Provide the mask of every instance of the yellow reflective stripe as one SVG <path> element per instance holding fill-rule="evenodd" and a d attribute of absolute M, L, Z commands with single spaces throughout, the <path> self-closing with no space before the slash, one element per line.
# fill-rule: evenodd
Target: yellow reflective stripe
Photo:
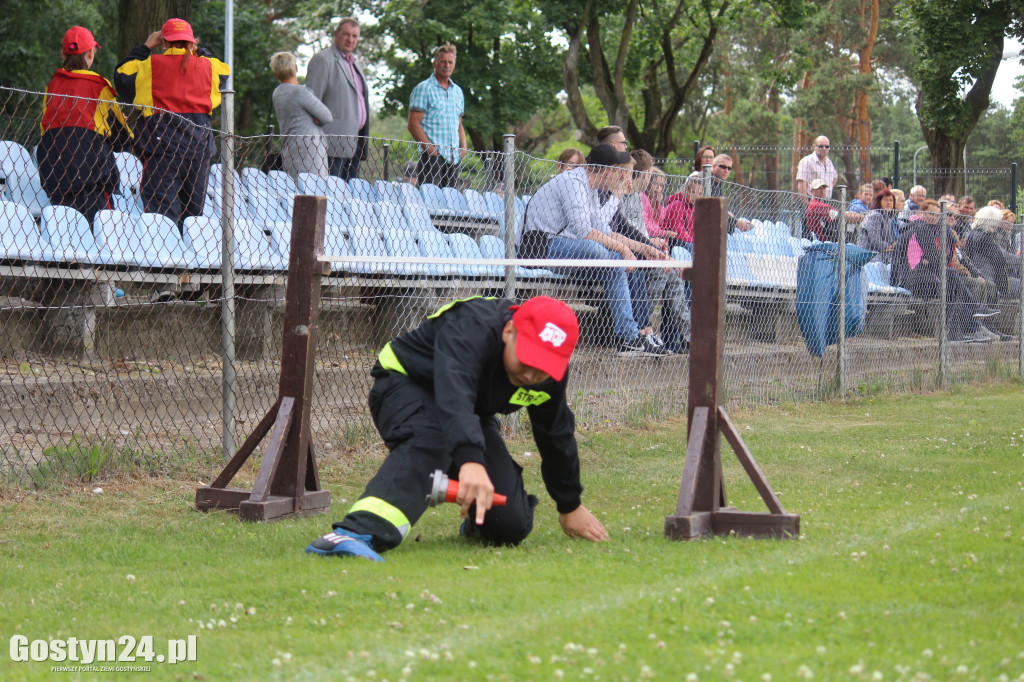
<path fill-rule="evenodd" d="M 538 405 L 547 401 L 552 397 L 547 392 L 541 391 L 536 391 L 524 388 L 519 388 L 516 392 L 509 400 L 510 404 L 523 406 Z"/>
<path fill-rule="evenodd" d="M 349 513 L 364 512 L 378 516 L 394 526 L 401 533 L 403 540 L 410 530 L 411 525 L 408 519 L 400 509 L 377 497 L 367 497 L 359 500 L 352 506 Z"/>
<path fill-rule="evenodd" d="M 428 319 L 433 319 L 438 317 L 453 307 L 457 305 L 474 299 L 497 300 L 497 297 L 485 297 L 477 295 L 461 299 L 455 300 L 443 306 L 429 316 Z"/>
<path fill-rule="evenodd" d="M 383 348 L 378 355 L 378 361 L 382 368 L 392 371 L 396 371 L 404 375 L 408 375 L 408 373 L 397 357 L 392 348 L 389 341 Z"/>

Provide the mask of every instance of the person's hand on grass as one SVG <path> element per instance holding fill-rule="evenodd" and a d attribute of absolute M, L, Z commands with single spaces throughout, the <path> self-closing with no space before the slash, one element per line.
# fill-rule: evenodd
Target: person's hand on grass
<path fill-rule="evenodd" d="M 588 510 L 581 505 L 573 511 L 559 516 L 559 521 L 565 533 L 572 538 L 582 538 L 593 541 L 603 541 L 609 539 L 609 534 L 599 520 Z"/>
<path fill-rule="evenodd" d="M 476 503 L 476 515 L 475 524 L 482 525 L 486 511 L 492 507 L 494 492 L 494 487 L 483 465 L 475 462 L 468 462 L 460 466 L 459 473 L 459 489 L 456 501 L 461 506 L 461 517 L 466 518 L 470 506 Z"/>

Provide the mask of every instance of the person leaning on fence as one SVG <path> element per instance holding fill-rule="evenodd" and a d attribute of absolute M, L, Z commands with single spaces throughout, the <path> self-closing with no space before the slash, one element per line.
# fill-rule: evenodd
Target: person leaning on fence
<path fill-rule="evenodd" d="M 631 173 L 632 159 L 628 153 L 615 150 L 610 144 L 594 146 L 586 159 L 587 165 L 557 174 L 538 189 L 529 203 L 517 237 L 517 254 L 519 258 L 538 258 L 598 260 L 635 260 L 635 256 L 620 236 L 614 235 L 601 217 L 597 189 L 618 189 Z M 641 336 L 634 311 L 633 292 L 640 292 L 645 284 L 641 273 L 620 268 L 556 267 L 555 271 L 566 276 L 571 281 L 594 281 L 603 285 L 613 324 L 613 332 L 620 357 L 664 356 L 668 352 L 645 336 Z"/>
<path fill-rule="evenodd" d="M 296 57 L 287 51 L 273 54 L 270 61 L 270 67 L 280 83 L 273 92 L 272 99 L 282 136 L 282 167 L 296 181 L 299 173 L 304 172 L 326 177 L 328 173 L 328 159 L 327 140 L 324 136 L 321 126 L 333 120 L 332 113 L 309 88 L 298 83 Z"/>
<path fill-rule="evenodd" d="M 420 146 L 419 177 L 421 183 L 431 183 L 441 187 L 457 187 L 459 183 L 461 162 L 467 153 L 465 131 L 462 121 L 465 108 L 463 91 L 451 78 L 456 65 L 457 50 L 454 45 L 446 44 L 436 48 L 433 60 L 433 74 L 413 88 L 409 104 L 408 130 Z"/>
<path fill-rule="evenodd" d="M 106 79 L 90 70 L 99 46 L 89 29 L 74 25 L 65 32 L 62 44 L 63 63 L 48 83 L 44 100 L 38 156 L 40 180 L 51 204 L 69 206 L 82 213 L 91 224 L 97 211 L 111 208 L 110 195 L 118 189 L 119 174 L 109 140 L 115 127 L 127 128 L 112 86 Z"/>
<path fill-rule="evenodd" d="M 373 421 L 390 453 L 343 520 L 305 549 L 309 553 L 383 560 L 379 553 L 398 547 L 427 508 L 432 472 L 440 470 L 459 483 L 457 500 L 464 520 L 459 534 L 492 545 L 518 545 L 531 533 L 537 498 L 525 491 L 521 466 L 513 460 L 502 437 L 498 414 L 510 414 L 525 407 L 541 459 L 541 473 L 548 493 L 555 502 L 562 530 L 570 537 L 602 542 L 609 537 L 605 527 L 581 502 L 582 489 L 574 417 L 566 401 L 569 361 L 579 338 L 578 320 L 564 302 L 540 295 L 515 306 L 512 300 L 476 297 L 451 303 L 429 316 L 422 325 L 384 345 L 370 374 L 375 378 L 368 400 Z M 492 507 L 495 492 L 507 497 L 505 506 Z"/>
<path fill-rule="evenodd" d="M 330 122 L 325 124 L 323 130 L 327 136 L 329 173 L 346 181 L 359 176 L 359 163 L 367 158 L 367 140 L 370 129 L 368 86 L 362 69 L 355 56 L 360 37 L 360 25 L 356 19 L 347 17 L 340 20 L 335 30 L 332 45 L 314 55 L 307 66 L 306 86 L 325 104 L 332 114 Z"/>
<path fill-rule="evenodd" d="M 141 118 L 137 124 L 136 150 L 144 162 L 141 193 L 144 211 L 164 214 L 182 226 L 185 218 L 202 215 L 210 161 L 216 150 L 212 130 L 212 111 L 221 104 L 221 93 L 229 74 L 229 67 L 197 44 L 191 26 L 182 19 L 173 18 L 166 21 L 160 31 L 153 32 L 144 43 L 135 47 L 116 68 L 115 83 L 120 99 L 141 106 Z M 165 49 L 161 55 L 151 53 L 160 45 Z"/>
<path fill-rule="evenodd" d="M 870 251 L 875 251 L 879 255 L 874 259 L 886 263 L 891 263 L 891 254 L 900 235 L 900 225 L 895 198 L 892 191 L 883 187 L 870 201 L 869 212 L 859 227 L 857 241 L 858 246 Z"/>
<path fill-rule="evenodd" d="M 723 183 L 727 181 L 733 169 L 734 162 L 732 156 L 725 154 L 720 154 L 713 158 L 710 185 L 710 197 L 722 197 L 724 188 Z M 742 218 L 737 218 L 730 210 L 727 214 L 728 232 L 732 233 L 737 229 L 743 232 L 749 231 L 752 227 L 750 222 Z"/>
<path fill-rule="evenodd" d="M 913 296 L 924 299 L 935 299 L 940 296 L 941 268 L 946 267 L 947 288 L 945 302 L 946 306 L 947 338 L 955 342 L 984 342 L 998 339 L 998 335 L 994 334 L 980 324 L 978 319 L 986 319 L 999 313 L 977 301 L 957 271 L 950 265 L 955 247 L 955 239 L 947 237 L 947 254 L 943 255 L 940 250 L 940 229 L 949 229 L 940 225 L 939 204 L 933 200 L 925 200 L 920 213 L 913 218 L 893 250 L 891 284 L 909 289 Z"/>
<path fill-rule="evenodd" d="M 838 227 L 837 220 L 839 213 L 837 209 L 825 199 L 828 187 L 826 181 L 821 178 L 816 178 L 810 181 L 811 199 L 807 206 L 804 223 L 804 237 L 808 238 L 812 236 L 820 241 L 837 241 Z"/>
<path fill-rule="evenodd" d="M 1002 222 L 1002 212 L 996 206 L 987 206 L 978 210 L 974 217 L 971 230 L 967 233 L 963 248 L 964 254 L 974 263 L 983 279 L 994 283 L 1000 297 L 1020 297 L 1021 285 L 1020 275 L 1021 259 L 1006 253 L 997 243 L 996 236 Z"/>

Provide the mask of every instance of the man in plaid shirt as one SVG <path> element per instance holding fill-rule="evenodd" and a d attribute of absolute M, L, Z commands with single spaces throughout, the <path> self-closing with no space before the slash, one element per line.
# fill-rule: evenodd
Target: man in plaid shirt
<path fill-rule="evenodd" d="M 441 187 L 457 187 L 460 174 L 459 164 L 466 154 L 466 137 L 462 119 L 465 107 L 463 93 L 460 87 L 451 80 L 456 60 L 456 46 L 446 43 L 436 49 L 433 62 L 434 72 L 430 77 L 416 85 L 411 94 L 409 110 L 408 129 L 421 148 L 418 172 L 419 183 L 432 183 Z"/>

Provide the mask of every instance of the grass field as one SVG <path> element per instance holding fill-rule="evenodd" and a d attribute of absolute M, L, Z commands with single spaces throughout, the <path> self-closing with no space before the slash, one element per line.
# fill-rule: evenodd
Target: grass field
<path fill-rule="evenodd" d="M 680 544 L 663 538 L 664 518 L 675 506 L 685 447 L 685 423 L 675 422 L 624 431 L 591 432 L 581 437 L 586 502 L 613 534 L 608 543 L 594 544 L 564 538 L 540 481 L 539 462 L 531 444 L 514 443 L 531 489 L 542 497 L 534 532 L 519 549 L 482 548 L 457 538 L 458 514 L 453 504 L 429 510 L 402 547 L 386 555 L 386 564 L 306 556 L 302 548 L 342 515 L 380 459 L 377 450 L 322 465 L 333 499 L 331 516 L 251 526 L 228 514 L 195 512 L 191 506 L 198 475 L 170 480 L 126 477 L 39 491 L 0 488 L 0 633 L 30 640 L 153 638 L 152 655 L 168 653 L 168 641 L 196 635 L 196 660 L 171 664 L 143 660 L 99 665 L 150 666 L 143 679 L 258 680 L 698 680 L 1024 680 L 1024 385 L 1003 384 L 939 394 L 882 396 L 843 403 L 776 407 L 732 416 L 787 510 L 801 514 L 801 538 L 790 541 L 719 538 Z M 726 446 L 723 454 L 729 502 L 744 511 L 764 508 Z M 18 647 L 0 656 L 0 680 L 50 679 L 56 662 L 12 661 Z M 60 679 L 123 679 L 131 672 L 62 672 Z"/>

